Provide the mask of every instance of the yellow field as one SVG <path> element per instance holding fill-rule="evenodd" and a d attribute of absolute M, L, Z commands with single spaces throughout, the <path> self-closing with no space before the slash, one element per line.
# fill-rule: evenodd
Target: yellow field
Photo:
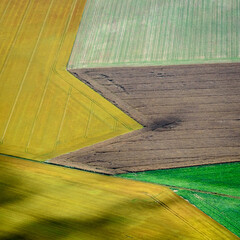
<path fill-rule="evenodd" d="M 141 126 L 118 109 L 67 72 L 66 67 L 80 22 L 86 0 L 2 0 L 0 6 L 0 127 L 0 153 L 39 160 L 43 160 L 96 143 L 121 134 L 140 128 Z"/>
<path fill-rule="evenodd" d="M 7 239 L 74 239 L 89 240 L 100 239 L 108 240 L 117 239 L 190 239 L 239 239 L 226 229 L 165 187 L 95 174 L 24 160 L 0 156 L 0 188 L 1 193 L 0 202 L 0 238 Z"/>

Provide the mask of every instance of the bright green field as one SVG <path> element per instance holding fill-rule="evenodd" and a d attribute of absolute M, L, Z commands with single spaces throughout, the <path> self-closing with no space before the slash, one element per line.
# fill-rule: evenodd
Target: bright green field
<path fill-rule="evenodd" d="M 240 163 L 230 163 L 226 164 L 220 164 L 203 166 L 183 168 L 150 171 L 135 173 L 122 174 L 117 176 L 131 179 L 165 185 L 169 186 L 176 191 L 176 193 L 184 198 L 237 235 L 240 236 L 240 224 L 239 220 L 240 212 Z"/>
<path fill-rule="evenodd" d="M 240 196 L 240 163 L 231 163 L 227 164 L 221 164 L 202 166 L 195 167 L 181 168 L 163 170 L 145 171 L 147 172 L 132 173 L 117 175 L 126 178 L 149 182 L 166 185 L 186 188 L 190 189 L 194 189 L 204 191 L 224 194 L 236 196 Z"/>
<path fill-rule="evenodd" d="M 219 196 L 215 195 L 196 192 L 185 190 L 177 190 L 177 192 L 176 193 L 186 199 L 191 203 L 196 206 L 205 213 L 210 216 L 228 229 L 240 237 L 240 199 L 236 199 L 232 198 Z"/>
<path fill-rule="evenodd" d="M 240 62 L 240 0 L 140 0 L 113 0 L 109 1 L 103 0 L 88 0 L 85 8 L 84 13 L 68 66 L 69 69 L 89 67 L 130 66 L 163 65 L 192 63 L 231 62 Z"/>

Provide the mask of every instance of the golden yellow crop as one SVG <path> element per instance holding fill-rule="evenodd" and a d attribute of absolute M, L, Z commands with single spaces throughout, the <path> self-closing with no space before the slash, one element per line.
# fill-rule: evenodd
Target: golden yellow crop
<path fill-rule="evenodd" d="M 0 153 L 39 160 L 43 160 L 96 143 L 121 134 L 140 128 L 141 126 L 98 94 L 67 72 L 66 67 L 80 22 L 86 0 L 41 0 L 37 1 L 31 0 L 3 0 L 0 5 L 0 96 Z"/>
<path fill-rule="evenodd" d="M 144 183 L 96 174 L 30 161 L 0 156 L 0 229 L 0 238 L 7 239 L 79 239 L 84 240 L 105 239 L 109 240 L 134 239 L 154 240 L 165 239 L 238 239 L 237 237 L 219 224 L 167 188 L 156 185 Z"/>

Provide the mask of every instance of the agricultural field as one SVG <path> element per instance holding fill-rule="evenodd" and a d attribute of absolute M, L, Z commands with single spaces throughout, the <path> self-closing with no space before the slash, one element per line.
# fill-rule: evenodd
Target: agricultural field
<path fill-rule="evenodd" d="M 69 58 L 86 0 L 56 0 L 36 1 L 14 0 L 1 3 L 1 13 L 0 76 L 0 152 L 9 155 L 38 160 L 45 160 L 55 156 L 81 148 L 136 129 L 141 128 L 141 126 L 117 108 L 70 74 L 65 68 Z"/>
<path fill-rule="evenodd" d="M 54 239 L 108 240 L 117 239 L 155 240 L 162 239 L 239 239 L 240 191 L 240 140 L 239 136 L 240 120 L 240 0 L 38 0 L 2 0 L 0 6 L 0 220 L 0 240 L 25 239 L 43 240 Z"/>
<path fill-rule="evenodd" d="M 187 200 L 192 204 L 212 218 L 224 226 L 229 230 L 235 234 L 240 237 L 240 227 L 239 229 L 240 223 L 239 217 L 240 213 L 240 198 L 238 198 L 223 196 L 208 194 L 204 193 L 185 190 L 181 190 L 177 189 L 179 190 L 175 190 L 175 193 Z"/>
<path fill-rule="evenodd" d="M 0 180 L 1 193 L 0 222 L 0 239 L 34 239 L 55 239 L 125 239 L 129 238 L 136 239 L 214 239 L 238 239 L 236 236 L 193 206 L 165 187 L 91 173 L 49 165 L 42 163 L 0 156 Z"/>
<path fill-rule="evenodd" d="M 51 159 L 51 162 L 82 168 L 82 164 L 97 171 L 101 170 L 111 174 L 170 168 L 239 161 L 240 157 L 240 140 L 239 136 L 240 122 L 240 83 L 239 79 L 240 73 L 240 63 L 235 63 L 219 64 L 185 65 L 129 68 L 83 69 L 73 70 L 92 86 L 133 118 L 143 125 L 143 129 L 121 136 L 94 146 L 89 147 L 87 151 L 78 151 Z"/>
<path fill-rule="evenodd" d="M 239 32 L 240 26 L 240 0 L 224 0 L 218 1 L 202 0 L 198 1 L 190 0 L 171 0 L 167 1 L 155 0 L 126 0 L 120 1 L 88 0 L 84 12 L 67 68 L 71 73 L 126 113 L 142 125 L 143 129 L 128 134 L 66 155 L 59 156 L 48 161 L 53 163 L 111 174 L 170 168 L 239 161 L 240 155 L 239 128 L 240 84 L 239 80 L 240 70 Z"/>
<path fill-rule="evenodd" d="M 238 176 L 240 175 L 240 162 L 235 163 L 217 164 L 212 165 L 191 167 L 170 169 L 149 171 L 134 173 L 121 174 L 117 175 L 128 179 L 132 179 L 141 181 L 145 181 L 174 187 L 173 186 L 182 188 L 193 189 L 200 191 L 209 192 L 240 197 L 239 184 L 240 186 L 240 180 Z"/>
<path fill-rule="evenodd" d="M 81 24 L 79 30 L 68 66 L 69 69 L 85 68 L 112 67 L 167 65 L 220 62 L 240 62 L 240 47 L 239 43 L 240 35 L 240 1 L 238 0 L 168 0 L 113 0 L 109 1 L 101 0 L 88 0 L 86 6 Z"/>
<path fill-rule="evenodd" d="M 167 186 L 174 190 L 176 193 L 184 198 L 227 228 L 240 237 L 239 219 L 240 209 L 240 190 L 239 192 L 240 181 L 239 177 L 240 173 L 240 163 L 230 163 L 228 164 L 219 164 L 204 166 L 181 168 L 162 170 L 148 171 L 136 173 L 132 173 L 117 175 L 124 178 L 159 184 Z"/>

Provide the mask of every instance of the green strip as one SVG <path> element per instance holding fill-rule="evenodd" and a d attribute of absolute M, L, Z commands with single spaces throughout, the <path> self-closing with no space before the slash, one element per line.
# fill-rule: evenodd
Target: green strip
<path fill-rule="evenodd" d="M 239 162 L 235 163 L 219 164 L 212 165 L 192 167 L 161 170 L 148 171 L 144 172 L 132 173 L 117 175 L 125 178 L 132 179 L 149 182 L 166 185 L 186 188 L 199 190 L 207 192 L 211 192 L 235 196 L 240 196 L 240 163 Z"/>

